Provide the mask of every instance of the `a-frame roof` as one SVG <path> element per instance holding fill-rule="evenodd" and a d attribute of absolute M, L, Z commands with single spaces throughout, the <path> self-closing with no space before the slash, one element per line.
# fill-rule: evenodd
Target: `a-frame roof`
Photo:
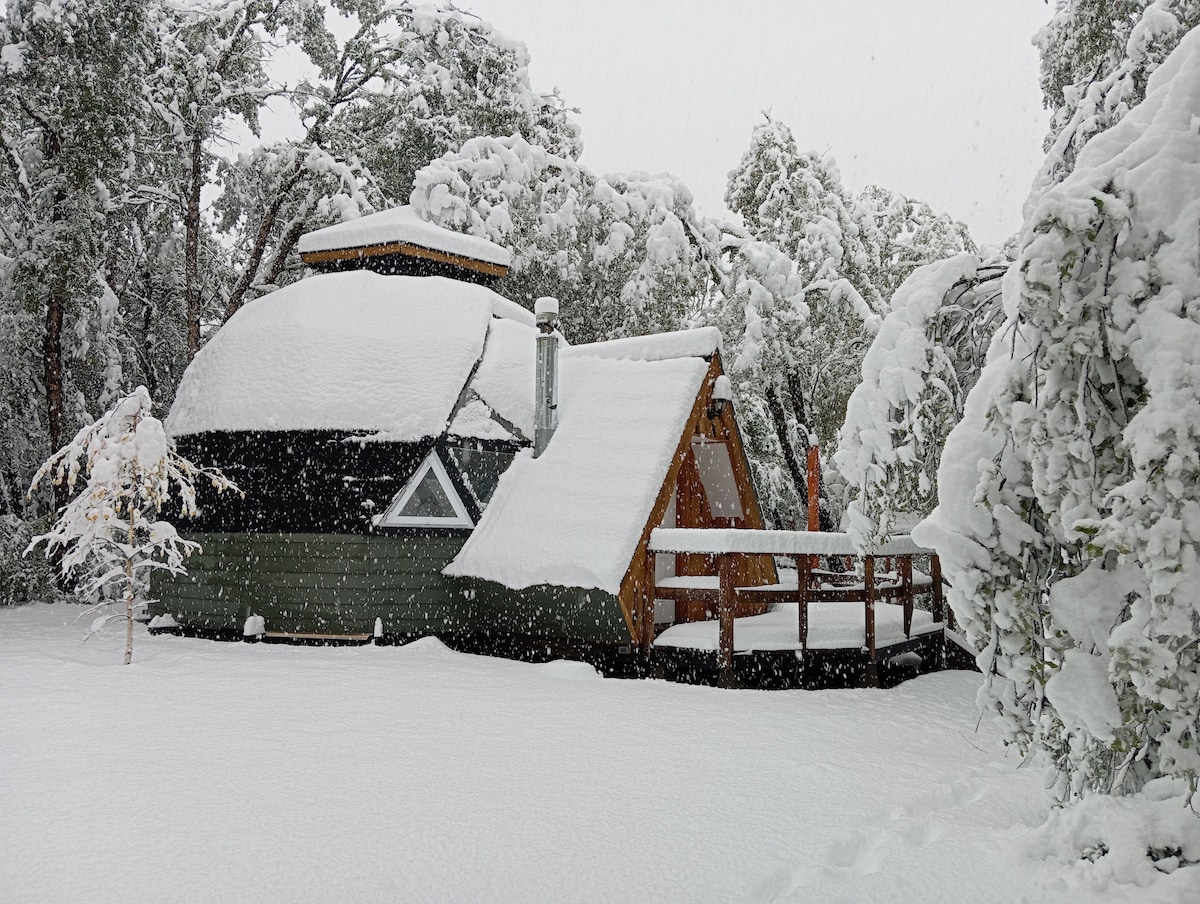
<path fill-rule="evenodd" d="M 712 328 L 565 348 L 560 355 L 559 425 L 545 452 L 537 459 L 524 451 L 506 472 L 475 531 L 444 574 L 488 579 L 516 589 L 542 584 L 599 589 L 617 595 L 634 556 L 650 513 L 661 492 L 709 369 L 709 357 L 719 350 L 720 334 Z"/>

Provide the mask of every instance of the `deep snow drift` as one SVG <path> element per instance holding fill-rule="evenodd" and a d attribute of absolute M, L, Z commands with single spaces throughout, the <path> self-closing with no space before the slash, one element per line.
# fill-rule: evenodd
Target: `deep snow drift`
<path fill-rule="evenodd" d="M 218 643 L 137 633 L 133 666 L 121 667 L 121 631 L 80 643 L 89 619 L 75 620 L 80 607 L 37 605 L 0 612 L 0 900 L 7 902 L 419 901 L 892 902 L 932 902 L 1195 901 L 1196 886 L 1186 867 L 1143 888 L 1111 882 L 1104 863 L 1056 858 L 1065 845 L 1038 827 L 1048 815 L 1041 770 L 1005 754 L 987 723 L 976 733 L 978 674 L 959 672 L 930 675 L 886 691 L 756 692 L 601 679 L 580 663 L 533 665 L 455 654 L 431 639 L 400 648 L 315 648 Z"/>

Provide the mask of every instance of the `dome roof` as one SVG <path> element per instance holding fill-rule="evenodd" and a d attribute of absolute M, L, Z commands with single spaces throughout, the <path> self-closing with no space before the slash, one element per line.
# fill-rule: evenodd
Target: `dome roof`
<path fill-rule="evenodd" d="M 485 287 L 438 277 L 382 276 L 365 270 L 313 276 L 244 305 L 209 341 L 186 370 L 165 426 L 175 436 L 211 431 L 250 431 L 321 430 L 358 431 L 394 441 L 412 441 L 444 434 L 461 398 L 469 394 L 498 409 L 509 423 L 524 428 L 523 398 L 527 397 L 531 421 L 535 326 L 532 314 Z M 487 362 L 467 392 L 463 390 L 482 359 Z"/>

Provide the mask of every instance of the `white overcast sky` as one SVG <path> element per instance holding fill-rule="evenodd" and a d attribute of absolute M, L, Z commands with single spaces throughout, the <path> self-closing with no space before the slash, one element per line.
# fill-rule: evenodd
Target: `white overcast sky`
<path fill-rule="evenodd" d="M 583 3 L 543 0 L 459 0 L 458 5 L 493 23 L 502 32 L 527 44 L 531 57 L 531 80 L 535 90 L 559 89 L 570 106 L 580 108 L 585 163 L 600 173 L 636 170 L 673 173 L 685 181 L 705 214 L 723 214 L 725 176 L 737 163 L 763 110 L 792 127 L 801 148 L 832 153 L 847 187 L 855 192 L 872 182 L 922 200 L 968 223 L 977 241 L 997 244 L 1021 226 L 1021 207 L 1038 166 L 1048 117 L 1041 107 L 1037 55 L 1030 40 L 1053 10 L 1041 0 L 696 0 L 599 0 Z"/>

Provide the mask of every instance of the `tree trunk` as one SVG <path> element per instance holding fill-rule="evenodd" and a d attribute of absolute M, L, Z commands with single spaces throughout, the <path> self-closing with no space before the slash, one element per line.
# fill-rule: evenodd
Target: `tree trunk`
<path fill-rule="evenodd" d="M 192 360 L 199 350 L 201 310 L 198 260 L 200 225 L 200 199 L 202 183 L 202 143 L 199 135 L 193 135 L 190 144 L 189 182 L 185 220 L 185 283 L 188 361 Z"/>
<path fill-rule="evenodd" d="M 292 173 L 280 188 L 273 200 L 266 210 L 258 229 L 243 272 L 230 294 L 226 306 L 226 320 L 234 315 L 242 304 L 246 293 L 253 284 L 266 251 L 271 232 L 288 195 L 300 180 L 303 172 L 302 164 L 298 163 L 294 166 Z"/>
<path fill-rule="evenodd" d="M 266 275 L 265 281 L 269 284 L 275 284 L 285 265 L 287 257 L 298 242 L 299 238 L 304 234 L 307 224 L 301 219 L 297 219 L 290 226 L 284 234 L 271 264 Z"/>
<path fill-rule="evenodd" d="M 56 279 L 51 285 L 47 302 L 45 328 L 43 339 L 43 374 L 46 396 L 47 426 L 51 455 L 62 446 L 63 384 L 62 334 L 65 311 L 65 288 Z M 54 483 L 54 503 L 56 511 L 68 502 L 68 491 L 64 482 Z"/>
<path fill-rule="evenodd" d="M 766 397 L 776 435 L 782 451 L 785 466 L 794 483 L 797 492 L 803 504 L 807 506 L 808 500 L 805 471 L 799 460 L 788 435 L 786 416 L 778 385 L 771 385 L 768 389 Z"/>
<path fill-rule="evenodd" d="M 792 403 L 792 409 L 798 425 L 806 431 L 805 440 L 815 430 L 805 421 L 807 416 L 804 396 L 801 382 L 798 374 L 792 372 L 787 375 L 788 394 Z M 819 474 L 818 507 L 818 516 L 819 530 L 825 532 L 835 531 L 836 527 L 833 522 L 832 516 L 827 507 L 820 504 L 821 499 L 826 498 L 826 482 L 823 468 Z M 809 505 L 807 487 L 803 498 L 806 506 Z"/>
<path fill-rule="evenodd" d="M 127 544 L 130 550 L 125 556 L 124 569 L 127 583 L 125 592 L 126 612 L 126 647 L 123 665 L 131 664 L 133 643 L 134 605 L 136 594 L 133 563 L 133 552 L 136 542 L 136 526 L 138 519 L 138 511 L 131 503 L 128 514 Z M 140 480 L 140 475 L 135 471 L 134 478 Z M 134 430 L 136 430 L 137 420 L 134 420 Z"/>
<path fill-rule="evenodd" d="M 131 664 L 133 643 L 133 604 L 134 598 L 132 590 L 127 590 L 126 595 L 126 646 L 123 664 L 127 665 Z M 127 577 L 131 585 L 133 581 L 131 567 L 131 563 L 127 565 Z"/>

